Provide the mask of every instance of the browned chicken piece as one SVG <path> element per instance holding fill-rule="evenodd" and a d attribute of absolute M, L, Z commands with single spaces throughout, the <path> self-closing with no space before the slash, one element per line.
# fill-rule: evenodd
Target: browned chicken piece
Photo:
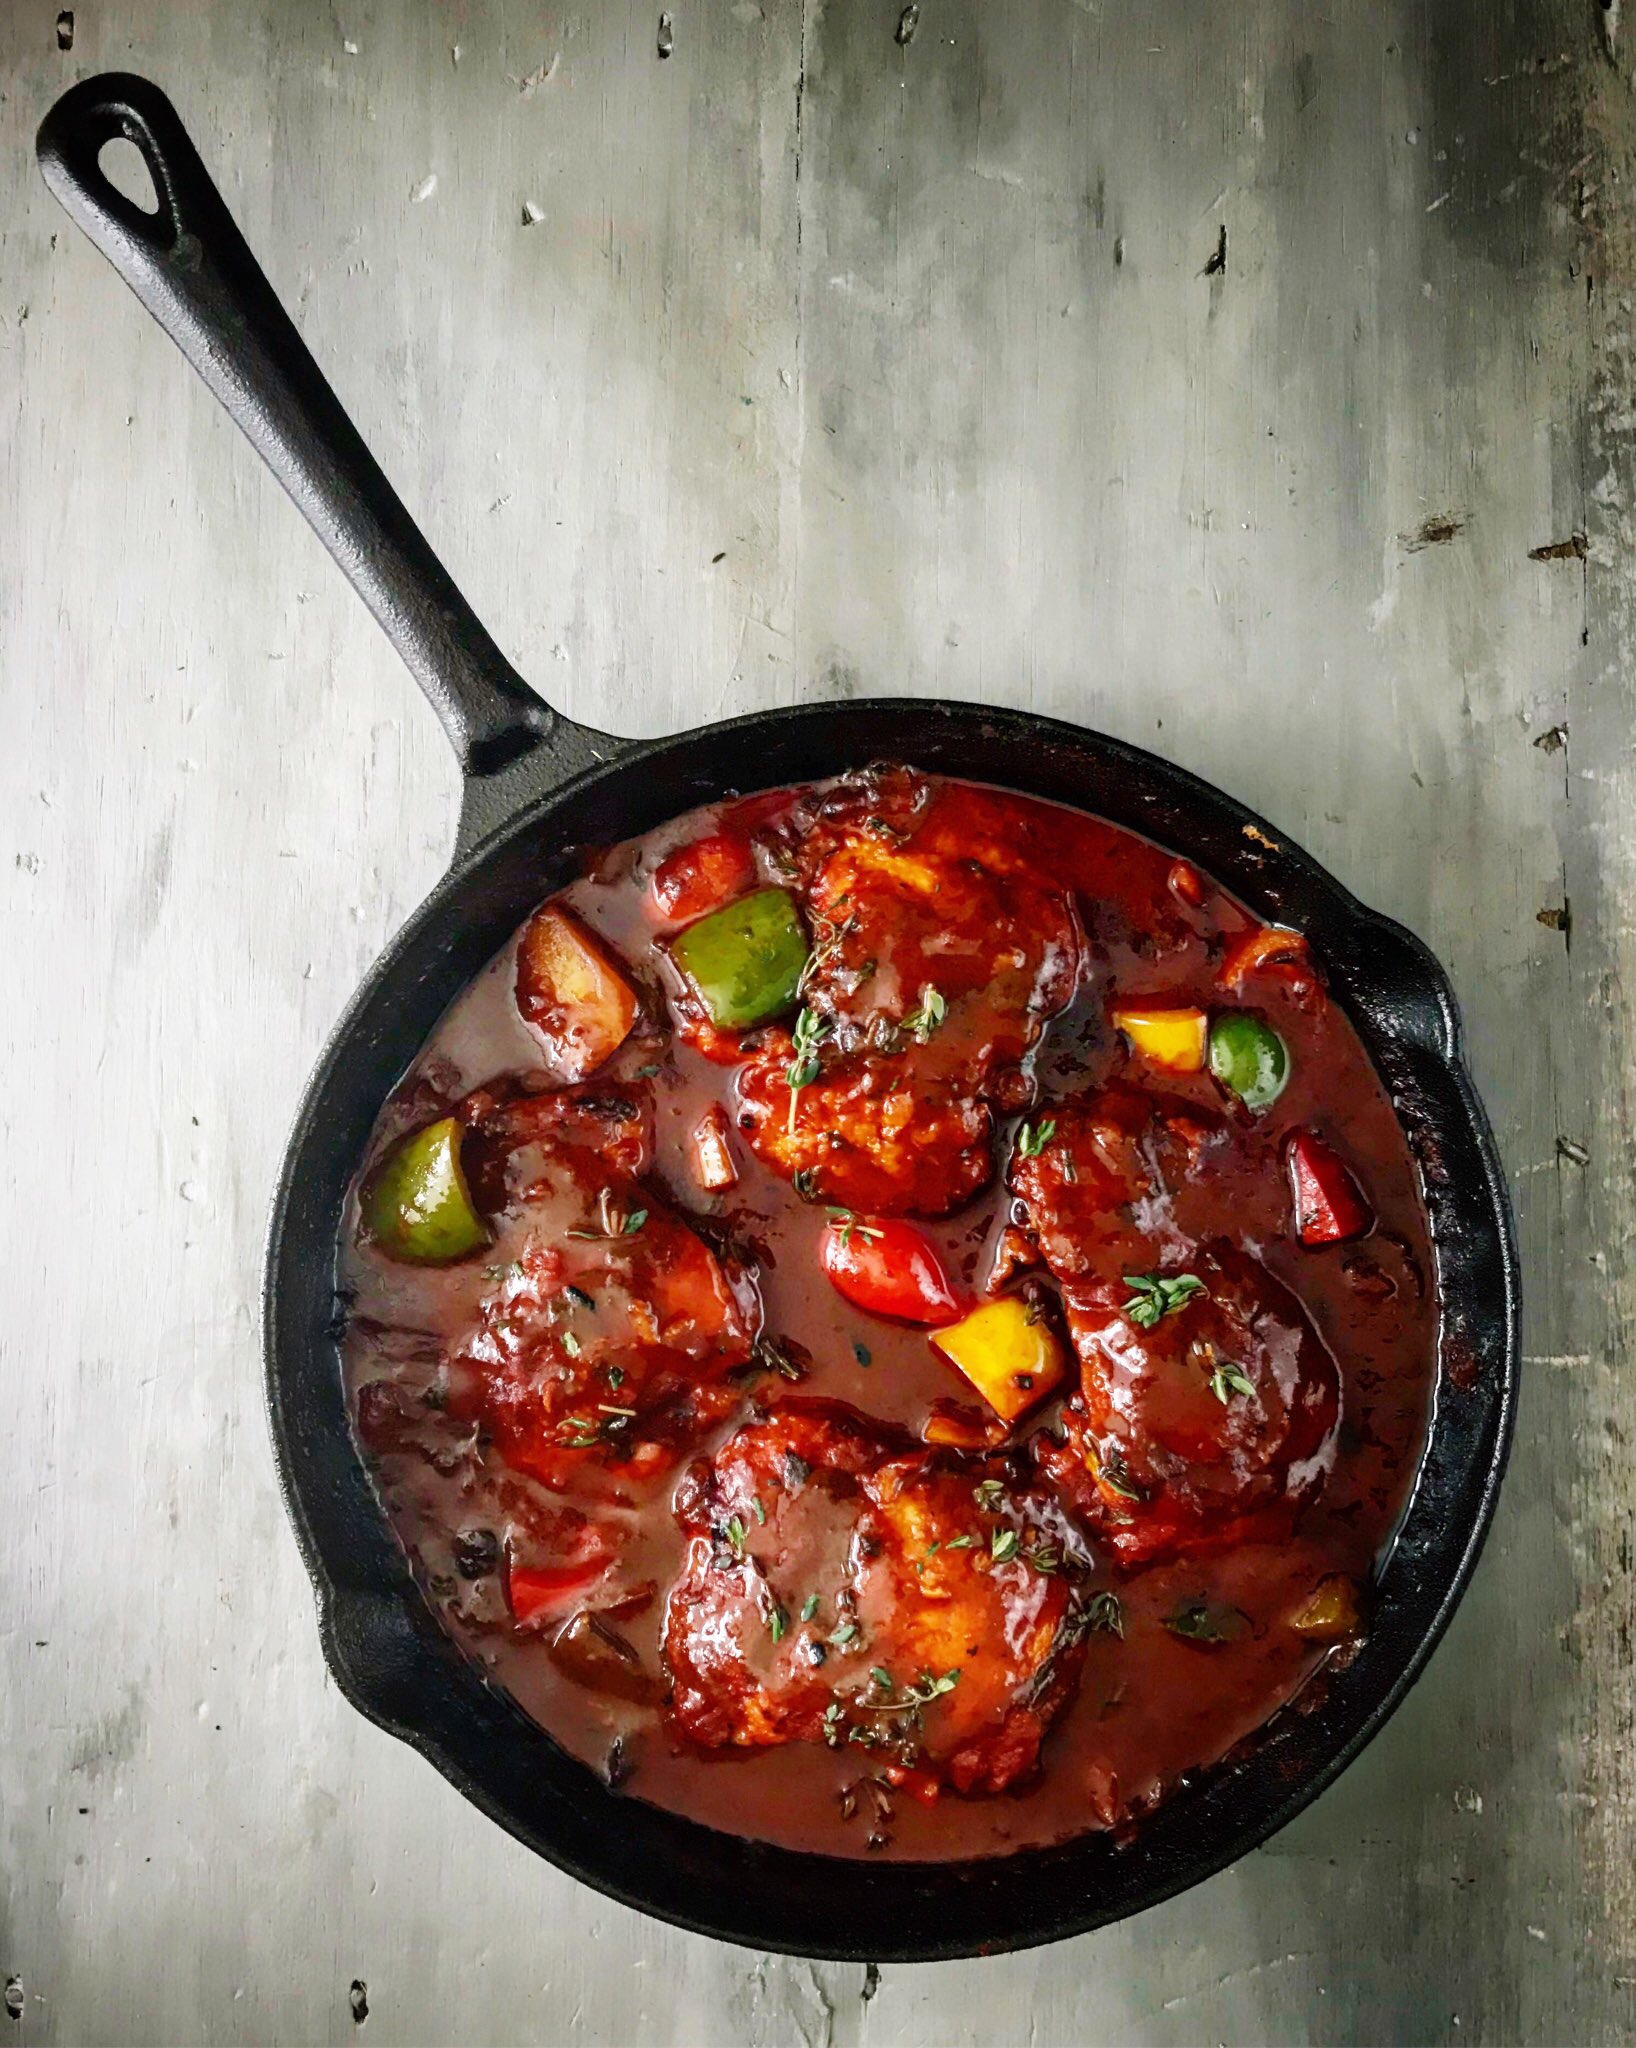
<path fill-rule="evenodd" d="M 893 1676 L 896 1697 L 931 1691 L 936 1705 L 923 1710 L 915 1737 L 920 1759 L 961 1792 L 999 1792 L 1035 1771 L 1044 1734 L 1078 1684 L 1084 1638 L 1070 1622 L 1074 1598 L 1063 1568 L 1087 1566 L 1069 1525 L 1046 1495 L 1004 1483 L 999 1494 L 979 1495 L 986 1469 L 982 1464 L 953 1465 L 923 1454 L 889 1463 L 866 1483 L 886 1548 L 864 1566 L 861 1614 L 878 1613 L 875 1665 Z M 878 1678 L 855 1711 L 879 1734 Z"/>
<path fill-rule="evenodd" d="M 1131 1563 L 1173 1553 L 1195 1554 L 1287 1535 L 1299 1507 L 1321 1488 L 1333 1464 L 1341 1385 L 1334 1361 L 1296 1297 L 1255 1260 L 1225 1244 L 1195 1250 L 1184 1267 L 1128 1281 L 1069 1280 L 1063 1289 L 1068 1327 L 1082 1370 L 1081 1388 L 1063 1415 L 1064 1444 L 1038 1440 L 1040 1463 L 1110 1549 Z"/>
<path fill-rule="evenodd" d="M 804 991 L 809 1006 L 830 1022 L 836 1051 L 845 1055 L 868 1043 L 882 1050 L 913 1043 L 922 1056 L 918 1068 L 928 1080 L 980 1090 L 1001 1068 L 1014 1065 L 1072 993 L 1078 959 L 1078 932 L 1068 897 L 985 865 L 986 846 L 936 853 L 912 838 L 899 844 L 865 828 L 838 848 L 812 878 L 807 899 L 815 953 Z"/>
<path fill-rule="evenodd" d="M 1146 1270 L 1166 1248 L 1184 1253 L 1191 1241 L 1176 1225 L 1174 1193 L 1226 1154 L 1233 1136 L 1226 1122 L 1192 1105 L 1116 1085 L 1083 1100 L 1052 1105 L 1053 1135 L 1035 1156 L 1013 1158 L 1009 1185 L 1023 1207 L 1024 1221 L 1051 1272 L 1062 1282 L 1099 1278 L 1117 1282 L 1127 1272 Z"/>
<path fill-rule="evenodd" d="M 691 1466 L 676 1492 L 675 1515 L 690 1541 L 683 1571 L 670 1597 L 664 1655 L 674 1683 L 673 1716 L 681 1731 L 702 1748 L 754 1747 L 822 1738 L 839 1674 L 861 1675 L 862 1627 L 856 1613 L 856 1538 L 864 1503 L 860 1481 L 889 1454 L 878 1427 L 840 1403 L 790 1399 L 764 1419 L 742 1426 L 712 1458 Z"/>
<path fill-rule="evenodd" d="M 986 1104 L 969 1096 L 925 1092 L 910 1055 L 888 1058 L 864 1053 L 826 1067 L 806 1086 L 792 1092 L 787 1075 L 796 1053 L 787 1032 L 774 1031 L 738 1073 L 738 1128 L 765 1163 L 800 1183 L 809 1198 L 870 1214 L 940 1216 L 960 1207 L 992 1177 L 992 1117 Z"/>
<path fill-rule="evenodd" d="M 588 1460 L 648 1473 L 661 1470 L 740 1398 L 725 1376 L 751 1356 L 754 1308 L 739 1298 L 715 1255 L 673 1211 L 604 1157 L 576 1144 L 540 1136 L 521 1145 L 508 1167 L 510 1262 L 494 1267 L 474 1325 L 457 1344 L 451 1363 L 449 1408 L 484 1424 L 509 1463 L 554 1486 Z"/>
<path fill-rule="evenodd" d="M 1000 1791 L 1033 1771 L 1044 1734 L 1076 1683 L 1082 1650 L 1071 1576 L 1086 1564 L 1065 1517 L 1048 1496 L 985 1465 L 909 1450 L 842 1404 L 792 1399 L 736 1433 L 713 1459 L 693 1467 L 678 1493 L 677 1516 L 691 1539 L 686 1567 L 670 1601 L 665 1640 L 676 1725 L 697 1745 L 721 1750 L 805 1741 L 857 1748 L 926 1772 L 960 1792 Z"/>
<path fill-rule="evenodd" d="M 834 794 L 794 854 L 815 949 L 802 991 L 815 1035 L 811 1068 L 791 1100 L 790 1072 L 803 1064 L 785 1031 L 765 1033 L 740 1076 L 741 1128 L 764 1161 L 790 1176 L 805 1175 L 816 1198 L 879 1214 L 944 1215 L 967 1200 L 991 1177 L 992 1106 L 1020 1107 L 1030 1092 L 1018 1064 L 1073 994 L 1082 944 L 1070 898 L 1017 867 L 1003 833 L 963 791 L 958 799 L 930 795 L 923 781 L 906 775 L 886 791 L 865 782 Z"/>
<path fill-rule="evenodd" d="M 1132 863 L 1130 838 L 1117 828 L 1079 812 L 1020 805 L 1007 792 L 978 785 L 939 783 L 906 766 L 876 766 L 846 777 L 810 798 L 783 829 L 781 858 L 808 883 L 841 846 L 866 832 L 889 843 L 906 843 L 930 858 L 955 862 L 974 860 L 992 876 L 1018 882 L 1059 901 L 1063 874 L 1072 872 L 1079 892 L 1076 910 L 1089 921 L 1091 937 L 1114 937 L 1158 954 L 1185 940 L 1193 928 L 1191 905 L 1168 886 L 1169 867 Z"/>
<path fill-rule="evenodd" d="M 491 1086 L 471 1092 L 457 1108 L 469 1131 L 463 1154 L 478 1206 L 489 1213 L 527 1205 L 541 1147 L 550 1148 L 565 1143 L 595 1153 L 623 1174 L 638 1178 L 650 1170 L 653 1147 L 653 1105 L 651 1089 L 642 1083 L 614 1084 L 604 1082 L 533 1092 Z"/>
<path fill-rule="evenodd" d="M 1010 1180 L 1030 1233 L 1061 1288 L 1067 1325 L 1081 1369 L 1081 1387 L 1062 1416 L 1065 1441 L 1037 1440 L 1039 1462 L 1106 1545 L 1127 1560 L 1214 1549 L 1287 1531 L 1298 1505 L 1321 1486 L 1331 1460 L 1340 1399 L 1337 1367 L 1297 1299 L 1255 1260 L 1223 1243 L 1199 1244 L 1178 1219 L 1176 1198 L 1234 1162 L 1232 1126 L 1191 1105 L 1114 1086 L 1078 1103 L 1055 1106 L 1053 1135 L 1035 1156 L 1015 1159 Z"/>

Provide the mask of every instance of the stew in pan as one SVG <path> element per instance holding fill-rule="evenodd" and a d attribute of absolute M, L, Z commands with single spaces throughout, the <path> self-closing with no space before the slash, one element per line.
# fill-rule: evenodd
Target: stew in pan
<path fill-rule="evenodd" d="M 1138 1824 L 1144 1811 L 1317 1685 L 1369 1628 L 1371 1574 L 1407 1497 L 1427 1425 L 1437 1340 L 1432 1260 L 1413 1162 L 1384 1090 L 1298 933 L 1261 926 L 1206 876 L 1125 830 L 1051 804 L 891 765 L 699 810 L 641 839 L 592 852 L 456 1002 L 384 1109 L 357 1178 L 341 1268 L 348 1381 L 359 1437 L 426 1593 L 462 1646 L 558 1741 L 629 1792 L 735 1833 L 845 1856 L 960 1858 Z"/>

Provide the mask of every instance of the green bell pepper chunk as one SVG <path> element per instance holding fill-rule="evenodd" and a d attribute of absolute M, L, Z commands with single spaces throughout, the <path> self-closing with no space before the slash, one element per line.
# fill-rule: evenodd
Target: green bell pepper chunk
<path fill-rule="evenodd" d="M 742 1029 L 771 1019 L 794 1004 L 810 951 L 797 908 L 787 892 L 775 887 L 755 892 L 706 915 L 686 927 L 671 944 L 671 956 L 696 988 L 712 1023 L 723 1029 Z"/>
<path fill-rule="evenodd" d="M 1228 1012 L 1213 1019 L 1209 1032 L 1208 1051 L 1210 1069 L 1215 1078 L 1234 1093 L 1254 1112 L 1266 1108 L 1282 1093 L 1289 1076 L 1289 1054 L 1283 1039 L 1260 1018 L 1245 1012 Z"/>
<path fill-rule="evenodd" d="M 392 1150 L 372 1183 L 363 1206 L 368 1233 L 379 1248 L 395 1259 L 423 1264 L 446 1263 L 460 1258 L 488 1243 L 488 1233 L 474 1206 L 460 1161 L 461 1123 L 451 1116 L 410 1134 Z"/>

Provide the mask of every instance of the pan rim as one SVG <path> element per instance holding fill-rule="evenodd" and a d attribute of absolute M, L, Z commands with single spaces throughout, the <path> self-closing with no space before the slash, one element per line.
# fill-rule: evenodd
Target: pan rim
<path fill-rule="evenodd" d="M 325 1661 L 351 1704 L 418 1750 L 472 1802 L 547 1860 L 620 1902 L 694 1932 L 788 1954 L 834 1960 L 931 1960 L 1028 1948 L 1126 1918 L 1205 1880 L 1275 1833 L 1333 1782 L 1389 1719 L 1429 1660 L 1468 1584 L 1490 1526 L 1512 1436 L 1519 1365 L 1518 1265 L 1507 1192 L 1489 1125 L 1464 1063 L 1457 1006 L 1445 972 L 1417 938 L 1364 904 L 1295 842 L 1200 776 L 1127 741 L 1032 712 L 931 698 L 883 698 L 780 708 L 633 745 L 611 742 L 613 757 L 527 799 L 457 858 L 377 959 L 332 1031 L 301 1100 L 279 1177 L 269 1232 L 263 1306 L 266 1389 L 281 1489 L 318 1596 Z M 747 1841 L 672 1815 L 666 1821 L 762 1867 L 763 1878 L 723 1904 L 666 1895 L 565 1843 L 492 1786 L 419 1689 L 450 1684 L 449 1641 L 426 1607 L 400 1549 L 399 1585 L 358 1583 L 315 1513 L 303 1420 L 288 1411 L 284 1359 L 314 1349 L 311 1323 L 292 1327 L 289 1263 L 315 1241 L 298 1212 L 298 1185 L 335 1083 L 347 1080 L 366 1020 L 473 882 L 624 773 L 704 747 L 716 752 L 763 736 L 889 727 L 924 721 L 926 742 L 906 751 L 922 765 L 1111 815 L 1108 805 L 926 758 L 949 735 L 962 746 L 1018 740 L 1126 772 L 1150 810 L 1166 802 L 1211 820 L 1224 847 L 1236 835 L 1249 868 L 1274 869 L 1321 917 L 1302 922 L 1333 982 L 1341 960 L 1339 995 L 1380 1071 L 1380 1045 L 1398 1039 L 1424 1082 L 1432 1075 L 1443 1090 L 1436 1139 L 1460 1138 L 1468 1177 L 1457 1192 L 1497 1291 L 1474 1342 L 1488 1353 L 1479 1378 L 1480 1412 L 1462 1460 L 1464 1525 L 1441 1530 L 1426 1609 L 1399 1642 L 1386 1632 L 1380 1684 L 1287 1790 L 1236 1816 L 1238 1768 L 1229 1757 L 1143 1822 L 1122 1868 L 1133 1877 L 1154 1824 L 1181 1806 L 1203 1815 L 1203 1848 L 1155 1867 L 1106 1906 L 1089 1891 L 1040 1915 L 1003 1915 L 990 1933 L 893 1939 L 873 1910 L 840 1934 L 786 1921 L 764 1901 L 786 1860 L 837 1872 L 908 1873 L 923 1883 L 1044 1865 L 1092 1869 L 1107 1838 L 1085 1832 L 1059 1845 L 962 1863 L 861 1864 Z M 1415 983 L 1416 1028 L 1392 1034 L 1378 1012 L 1359 1015 L 1371 952 Z M 1436 1400 L 1406 1521 L 1412 1517 L 1444 1420 L 1449 1305 L 1444 1303 Z M 1257 910 L 1256 874 L 1178 846 Z M 362 1496 L 395 1550 L 396 1542 L 347 1428 L 346 1445 Z M 556 1745 L 455 1651 L 472 1684 L 502 1703 L 540 1744 Z M 654 797 L 659 817 L 674 816 L 709 796 L 668 790 Z M 837 747 L 829 773 L 896 749 Z M 1171 842 L 1137 811 L 1114 819 L 1165 846 Z M 710 794 L 804 777 L 766 776 L 758 785 L 722 774 Z M 1423 1142 L 1398 1115 L 1424 1180 Z M 385 1678 L 371 1629 L 394 1644 Z M 623 1816 L 659 1814 L 640 1800 L 622 1802 Z M 1296 1710 L 1285 1707 L 1256 1739 L 1267 1752 L 1269 1732 Z M 389 1624 L 380 1611 L 383 1599 L 404 1610 Z"/>

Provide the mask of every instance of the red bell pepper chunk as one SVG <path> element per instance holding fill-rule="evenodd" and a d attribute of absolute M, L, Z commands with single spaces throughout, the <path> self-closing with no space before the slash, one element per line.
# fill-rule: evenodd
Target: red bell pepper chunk
<path fill-rule="evenodd" d="M 1310 959 L 1306 941 L 1300 933 L 1277 925 L 1253 928 L 1230 948 L 1222 965 L 1218 979 L 1221 987 L 1235 994 L 1242 992 L 1245 981 L 1255 974 L 1268 969 L 1282 970 L 1286 978 L 1293 972 L 1303 974 L 1307 971 Z"/>
<path fill-rule="evenodd" d="M 915 1226 L 898 1220 L 860 1218 L 847 1211 L 834 1211 L 823 1238 L 821 1255 L 824 1272 L 843 1297 L 868 1313 L 916 1325 L 938 1325 L 958 1319 L 962 1308 L 934 1247 Z"/>
<path fill-rule="evenodd" d="M 518 1623 L 527 1623 L 540 1616 L 562 1611 L 573 1597 L 593 1584 L 605 1573 L 610 1562 L 609 1554 L 599 1546 L 592 1554 L 571 1563 L 542 1567 L 509 1566 L 507 1576 L 507 1592 L 513 1616 Z"/>
<path fill-rule="evenodd" d="M 902 1791 L 922 1804 L 931 1807 L 938 1802 L 943 1788 L 940 1780 L 930 1771 L 921 1767 L 890 1764 L 884 1767 L 882 1774 L 893 1787 Z"/>
<path fill-rule="evenodd" d="M 717 832 L 688 843 L 667 856 L 654 873 L 649 886 L 652 905 L 659 918 L 668 922 L 689 923 L 754 889 L 758 878 L 749 841 L 736 832 Z"/>
<path fill-rule="evenodd" d="M 1294 1223 L 1298 1241 L 1309 1248 L 1342 1241 L 1361 1235 L 1370 1226 L 1371 1216 L 1351 1174 L 1329 1145 L 1310 1131 L 1298 1130 L 1287 1140 L 1286 1159 L 1292 1192 Z"/>

